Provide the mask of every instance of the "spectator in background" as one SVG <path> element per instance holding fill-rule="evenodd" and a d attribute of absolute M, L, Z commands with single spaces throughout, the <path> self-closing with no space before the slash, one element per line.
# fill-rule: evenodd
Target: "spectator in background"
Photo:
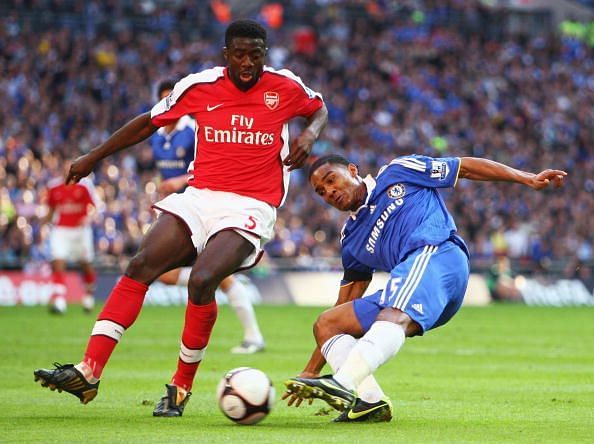
<path fill-rule="evenodd" d="M 493 233 L 508 231 L 511 214 L 532 232 L 522 265 L 536 270 L 540 261 L 551 261 L 560 272 L 577 254 L 576 235 L 591 247 L 594 182 L 594 84 L 592 48 L 584 42 L 549 31 L 538 36 L 505 34 L 501 10 L 493 12 L 480 1 L 448 2 L 423 1 L 375 2 L 376 11 L 368 12 L 368 2 L 349 0 L 328 7 L 321 2 L 283 1 L 285 23 L 277 32 L 268 59 L 302 74 L 316 90 L 324 91 L 329 111 L 329 125 L 313 151 L 317 157 L 335 151 L 371 170 L 395 156 L 408 154 L 411 148 L 431 156 L 448 155 L 453 147 L 458 155 L 486 156 L 522 169 L 537 169 L 553 163 L 572 173 L 566 187 L 571 199 L 526 198 L 525 190 L 510 195 L 489 184 L 461 188 L 449 201 L 475 259 L 474 265 L 486 270 L 494 260 Z M 26 261 L 40 224 L 36 215 L 26 216 L 50 177 L 44 167 L 50 157 L 69 158 L 77 147 L 89 150 L 132 116 L 147 109 L 152 101 L 146 86 L 154 80 L 197 71 L 218 64 L 218 42 L 222 28 L 207 8 L 197 8 L 188 0 L 165 4 L 154 2 L 76 2 L 51 2 L 52 15 L 38 14 L 38 2 L 8 1 L 10 13 L 0 17 L 0 87 L 6 105 L 0 110 L 0 189 L 7 189 L 10 202 L 17 212 L 13 219 L 0 216 L 0 235 L 5 236 L 10 226 L 11 246 L 2 245 L 3 257 Z M 158 199 L 154 167 L 149 146 L 138 149 L 137 155 L 116 154 L 112 162 L 99 165 L 95 179 L 98 194 L 106 201 L 106 212 L 94 220 L 98 266 L 122 268 L 134 252 L 151 221 L 150 204 Z M 269 249 L 274 256 L 292 258 L 297 250 L 319 259 L 338 256 L 337 242 L 344 216 L 331 208 L 319 211 L 314 197 L 293 191 L 278 213 L 278 228 L 289 227 L 294 216 L 302 219 L 305 235 L 294 239 L 282 233 L 277 237 L 297 242 L 294 247 Z M 301 26 L 312 28 L 316 52 L 296 52 L 294 33 Z M 297 192 L 303 186 L 304 179 L 297 171 L 291 186 Z M 290 134 L 297 134 L 299 125 L 292 125 Z"/>

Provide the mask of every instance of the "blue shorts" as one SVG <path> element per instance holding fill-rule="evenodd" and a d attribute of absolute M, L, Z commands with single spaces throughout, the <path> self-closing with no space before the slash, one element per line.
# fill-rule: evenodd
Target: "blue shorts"
<path fill-rule="evenodd" d="M 355 313 L 363 330 L 367 331 L 375 321 L 380 311 L 385 308 L 396 308 L 406 313 L 421 326 L 423 332 L 447 323 L 461 306 L 469 279 L 469 261 L 467 256 L 459 246 L 451 241 L 447 241 L 437 246 L 428 245 L 414 251 L 393 269 L 385 288 L 371 295 L 353 301 Z"/>

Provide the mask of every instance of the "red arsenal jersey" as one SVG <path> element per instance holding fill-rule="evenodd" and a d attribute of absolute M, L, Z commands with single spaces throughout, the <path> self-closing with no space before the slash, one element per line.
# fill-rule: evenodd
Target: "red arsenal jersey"
<path fill-rule="evenodd" d="M 88 213 L 88 205 L 95 205 L 88 183 L 83 179 L 80 183 L 67 185 L 62 182 L 55 184 L 50 183 L 48 191 L 48 204 L 50 208 L 54 209 L 55 215 L 55 226 L 75 227 L 83 225 Z"/>
<path fill-rule="evenodd" d="M 257 83 L 247 91 L 241 91 L 231 82 L 226 67 L 216 67 L 186 77 L 176 84 L 171 94 L 154 106 L 151 112 L 152 123 L 160 127 L 174 122 L 184 115 L 191 115 L 197 122 L 195 157 L 189 185 L 199 188 L 231 192 L 251 197 L 278 207 L 282 204 L 288 187 L 289 175 L 287 168 L 281 162 L 289 153 L 289 142 L 288 121 L 296 116 L 309 117 L 323 105 L 321 95 L 306 87 L 297 76 L 285 69 L 279 71 L 266 67 Z"/>

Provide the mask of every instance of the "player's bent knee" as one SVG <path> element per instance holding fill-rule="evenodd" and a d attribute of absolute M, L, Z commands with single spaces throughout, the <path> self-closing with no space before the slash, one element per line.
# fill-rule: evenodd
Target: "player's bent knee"
<path fill-rule="evenodd" d="M 342 333 L 339 328 L 335 321 L 334 317 L 327 311 L 321 314 L 317 319 L 314 324 L 313 328 L 314 336 L 318 344 L 323 343 L 330 338 L 338 334 Z"/>
<path fill-rule="evenodd" d="M 155 280 L 161 273 L 159 270 L 155 270 L 150 265 L 147 254 L 143 251 L 139 251 L 133 256 L 125 270 L 125 275 L 139 282 L 149 284 Z"/>
<path fill-rule="evenodd" d="M 192 304 L 203 305 L 208 304 L 214 300 L 216 288 L 218 287 L 219 281 L 211 274 L 204 270 L 199 270 L 195 271 L 193 270 L 190 276 L 188 284 L 189 297 Z"/>
<path fill-rule="evenodd" d="M 421 333 L 421 328 L 418 323 L 413 320 L 409 315 L 402 311 L 398 309 L 392 308 L 385 308 L 377 315 L 376 321 L 385 321 L 392 322 L 399 325 L 403 328 L 405 332 L 407 337 L 415 336 Z"/>

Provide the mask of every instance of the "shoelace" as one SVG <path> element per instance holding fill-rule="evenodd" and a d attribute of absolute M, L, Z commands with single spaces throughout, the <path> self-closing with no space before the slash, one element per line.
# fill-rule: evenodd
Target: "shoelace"
<path fill-rule="evenodd" d="M 62 364 L 58 362 L 54 362 L 53 364 L 56 370 L 63 370 L 67 368 L 73 367 L 73 365 L 71 364 Z"/>

